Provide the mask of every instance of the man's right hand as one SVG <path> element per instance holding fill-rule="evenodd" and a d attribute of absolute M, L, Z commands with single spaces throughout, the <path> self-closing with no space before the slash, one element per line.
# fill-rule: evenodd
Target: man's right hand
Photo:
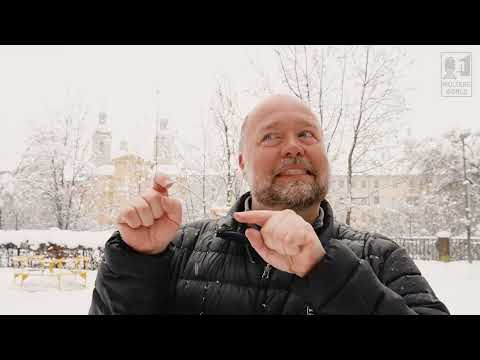
<path fill-rule="evenodd" d="M 121 209 L 117 222 L 117 225 L 123 240 L 132 248 L 138 252 L 151 255 L 163 252 L 174 237 L 182 221 L 182 209 L 180 201 L 168 196 L 168 189 L 174 182 L 164 175 L 157 175 L 154 179 L 154 184 L 147 192 L 133 200 L 129 205 Z"/>

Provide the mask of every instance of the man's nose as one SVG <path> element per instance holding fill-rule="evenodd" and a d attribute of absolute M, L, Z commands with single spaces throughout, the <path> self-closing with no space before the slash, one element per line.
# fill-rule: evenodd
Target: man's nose
<path fill-rule="evenodd" d="M 289 138 L 287 142 L 282 149 L 282 157 L 291 157 L 304 156 L 304 148 L 298 143 L 298 139 L 293 139 Z"/>

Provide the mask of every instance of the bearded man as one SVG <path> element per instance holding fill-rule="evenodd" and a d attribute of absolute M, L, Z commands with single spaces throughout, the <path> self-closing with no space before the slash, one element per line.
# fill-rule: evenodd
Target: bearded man
<path fill-rule="evenodd" d="M 358 231 L 335 221 L 333 211 L 326 198 L 329 180 L 329 165 L 321 127 L 314 113 L 298 99 L 285 95 L 274 95 L 259 103 L 246 117 L 241 129 L 239 165 L 251 190 L 241 196 L 226 215 L 216 220 L 208 219 L 182 225 L 182 208 L 179 200 L 171 197 L 168 192 L 173 183 L 166 175 L 156 175 L 152 188 L 120 211 L 117 223 L 118 229 L 105 244 L 105 259 L 98 272 L 89 313 L 94 315 L 107 314 L 292 314 L 450 314 L 439 300 L 406 251 L 393 241 L 382 235 Z"/>

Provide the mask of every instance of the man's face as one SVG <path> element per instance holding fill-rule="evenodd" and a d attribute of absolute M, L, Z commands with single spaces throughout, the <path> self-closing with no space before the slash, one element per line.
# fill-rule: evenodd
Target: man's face
<path fill-rule="evenodd" d="M 280 103 L 262 107 L 253 112 L 249 118 L 245 129 L 243 150 L 239 158 L 239 164 L 245 175 L 253 196 L 259 203 L 272 208 L 288 208 L 299 211 L 323 200 L 328 191 L 329 165 L 323 141 L 323 134 L 315 117 L 306 107 L 294 102 Z"/>

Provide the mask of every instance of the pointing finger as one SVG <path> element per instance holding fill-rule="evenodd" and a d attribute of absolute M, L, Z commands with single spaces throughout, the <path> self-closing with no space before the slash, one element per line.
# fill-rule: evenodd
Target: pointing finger
<path fill-rule="evenodd" d="M 262 226 L 270 219 L 270 217 L 274 215 L 278 211 L 266 210 L 251 210 L 253 211 L 241 212 L 235 212 L 233 215 L 235 219 L 239 222 L 244 223 L 256 224 Z"/>

